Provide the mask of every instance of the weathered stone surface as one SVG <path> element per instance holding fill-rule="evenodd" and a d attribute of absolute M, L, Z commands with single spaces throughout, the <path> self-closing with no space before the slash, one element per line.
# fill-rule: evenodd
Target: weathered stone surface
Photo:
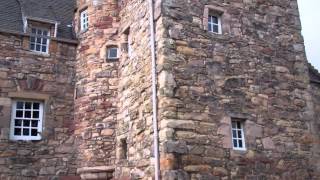
<path fill-rule="evenodd" d="M 157 98 L 161 177 L 168 180 L 263 179 L 317 179 L 320 175 L 319 139 L 320 85 L 320 76 L 318 72 L 308 70 L 301 33 L 296 1 L 254 1 L 250 0 L 238 1 L 210 1 L 154 0 L 155 15 L 157 70 Z M 77 0 L 77 8 L 75 14 L 75 32 L 80 44 L 66 43 L 52 38 L 48 56 L 28 51 L 29 36 L 0 33 L 0 179 L 81 179 L 122 179 L 150 179 L 154 176 L 153 137 L 151 57 L 150 50 L 149 7 L 148 1 L 131 0 L 133 1 Z M 9 141 L 11 110 L 11 101 L 15 98 L 40 99 L 46 103 L 43 140 L 35 142 L 19 142 Z M 243 119 L 246 150 L 240 151 L 232 149 L 231 119 Z M 222 15 L 222 34 L 214 34 L 207 31 L 208 14 L 212 11 Z M 79 28 L 79 14 L 86 7 L 89 15 L 89 30 L 81 32 Z M 106 58 L 108 48 L 119 46 L 119 58 L 112 60 Z"/>

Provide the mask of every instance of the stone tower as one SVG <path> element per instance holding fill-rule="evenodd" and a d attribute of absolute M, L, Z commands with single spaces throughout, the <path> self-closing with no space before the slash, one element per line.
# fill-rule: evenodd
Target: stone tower
<path fill-rule="evenodd" d="M 75 134 L 77 138 L 78 154 L 78 172 L 82 178 L 105 178 L 111 176 L 114 170 L 115 160 L 115 133 L 117 108 L 117 88 L 118 80 L 117 76 L 118 72 L 118 61 L 106 61 L 106 47 L 117 46 L 118 42 L 118 38 L 117 33 L 119 25 L 118 8 L 116 1 L 110 0 L 106 1 L 100 0 L 79 0 L 77 3 L 77 13 L 75 21 L 78 22 L 75 28 L 78 36 L 79 42 L 76 58 L 77 60 L 76 68 L 75 107 Z M 85 16 L 86 22 L 80 22 L 80 16 Z"/>
<path fill-rule="evenodd" d="M 307 61 L 305 55 L 298 10 L 297 1 L 268 1 L 250 0 L 242 1 L 210 0 L 206 1 L 164 0 L 155 0 L 153 6 L 154 14 L 157 67 L 157 99 L 160 163 L 161 179 L 315 179 L 319 172 L 315 170 L 318 165 L 319 149 L 315 143 L 319 138 L 316 132 L 317 118 L 311 92 Z M 128 177 L 146 179 L 154 176 L 157 159 L 153 154 L 152 95 L 149 10 L 148 1 L 135 0 L 127 1 L 101 0 L 80 1 L 78 3 L 76 22 L 84 11 L 88 11 L 89 27 L 81 32 L 81 22 L 78 32 L 79 42 L 77 54 L 75 112 L 77 144 L 79 148 L 78 157 L 78 171 L 82 178 Z M 113 58 L 108 56 L 112 48 L 117 49 L 117 56 Z"/>

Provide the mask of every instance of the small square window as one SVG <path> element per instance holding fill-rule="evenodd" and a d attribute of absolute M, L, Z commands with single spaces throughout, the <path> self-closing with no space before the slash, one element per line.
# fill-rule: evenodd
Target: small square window
<path fill-rule="evenodd" d="M 12 106 L 12 115 L 11 126 L 10 139 L 13 140 L 38 140 L 42 139 L 40 133 L 42 132 L 43 110 L 43 103 L 39 102 L 32 101 L 18 100 L 14 100 Z"/>
<path fill-rule="evenodd" d="M 214 33 L 218 34 L 222 34 L 221 21 L 221 16 L 209 14 L 208 19 L 208 31 Z"/>
<path fill-rule="evenodd" d="M 118 48 L 116 47 L 110 47 L 112 48 L 108 48 L 107 51 L 107 58 L 110 59 L 118 59 L 119 58 L 118 55 Z"/>
<path fill-rule="evenodd" d="M 80 29 L 81 31 L 85 31 L 87 30 L 89 26 L 89 22 L 88 11 L 86 8 L 85 10 L 81 11 L 80 16 Z"/>
<path fill-rule="evenodd" d="M 232 139 L 233 149 L 238 150 L 246 150 L 245 144 L 244 129 L 244 122 L 241 120 L 237 119 L 233 119 L 232 122 Z"/>
<path fill-rule="evenodd" d="M 48 38 L 50 34 L 49 31 L 50 30 L 38 28 L 31 28 L 30 45 L 30 50 L 37 52 L 44 53 L 48 53 L 49 38 Z"/>

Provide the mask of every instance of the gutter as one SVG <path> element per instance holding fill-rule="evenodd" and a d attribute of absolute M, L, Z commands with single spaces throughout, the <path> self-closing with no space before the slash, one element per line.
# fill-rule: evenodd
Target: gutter
<path fill-rule="evenodd" d="M 149 16 L 150 24 L 150 38 L 151 40 L 150 45 L 151 49 L 152 67 L 152 99 L 153 119 L 153 130 L 154 152 L 155 162 L 154 160 L 155 171 L 154 180 L 159 180 L 160 176 L 160 169 L 159 150 L 158 129 L 157 108 L 157 80 L 156 63 L 156 59 L 155 38 L 155 32 L 154 17 L 154 13 L 153 0 L 149 0 L 149 8 L 150 18 Z"/>

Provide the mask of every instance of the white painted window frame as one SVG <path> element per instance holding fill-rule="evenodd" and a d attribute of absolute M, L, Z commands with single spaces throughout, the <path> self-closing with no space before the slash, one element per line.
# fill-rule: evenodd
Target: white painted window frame
<path fill-rule="evenodd" d="M 89 27 L 89 19 L 88 14 L 88 10 L 87 8 L 83 10 L 80 12 L 80 30 L 83 31 L 87 31 Z"/>
<path fill-rule="evenodd" d="M 43 112 L 44 107 L 44 103 L 40 101 L 32 100 L 31 100 L 16 99 L 12 101 L 11 123 L 10 128 L 10 140 L 15 140 L 13 141 L 20 140 L 26 141 L 37 140 L 41 140 L 42 138 L 41 134 L 43 130 L 43 124 L 44 110 Z M 26 118 L 16 117 L 17 106 L 17 102 L 24 102 L 24 105 L 26 102 L 39 103 L 39 118 Z M 14 130 L 16 126 L 15 125 L 15 120 L 17 119 L 28 120 L 38 120 L 38 127 L 36 128 L 32 128 L 31 125 L 32 124 L 31 121 L 30 122 L 29 128 L 25 128 L 30 130 L 33 129 L 37 129 L 38 133 L 37 136 L 31 136 L 31 130 L 29 133 L 30 135 L 28 136 L 22 134 L 21 136 L 14 135 Z M 23 115 L 25 112 L 25 107 L 22 109 L 17 109 L 19 110 L 23 110 Z M 23 134 L 23 124 L 20 125 Z M 31 109 L 31 112 L 33 112 L 33 109 Z"/>
<path fill-rule="evenodd" d="M 31 33 L 29 47 L 30 45 L 30 50 L 34 52 L 47 54 L 49 53 L 50 39 L 50 30 L 46 28 L 35 27 L 31 27 Z M 44 53 L 42 50 L 43 45 L 44 47 L 43 42 L 44 38 L 48 39 L 47 40 L 46 46 L 46 50 Z M 36 48 L 37 45 L 40 45 L 40 51 L 37 51 Z M 35 29 L 36 30 L 36 34 L 34 34 L 32 33 L 32 29 Z M 41 35 L 37 34 L 39 29 L 40 31 L 41 29 L 42 34 Z M 35 42 L 31 41 L 32 36 L 33 37 L 35 38 Z M 47 35 L 43 35 L 44 30 L 45 31 L 47 31 Z M 31 44 L 34 44 L 34 49 L 31 48 Z M 40 43 L 37 43 L 38 38 L 39 39 L 41 39 Z"/>
<path fill-rule="evenodd" d="M 115 59 L 119 59 L 119 51 L 118 47 L 110 47 L 108 48 L 107 49 L 107 59 L 112 59 L 110 60 Z M 114 50 L 114 48 L 117 52 L 117 56 L 116 57 L 112 57 L 110 56 L 111 54 L 111 50 Z"/>
<path fill-rule="evenodd" d="M 244 130 L 244 121 L 240 120 L 232 120 L 231 122 L 231 129 L 232 145 L 233 149 L 236 150 L 245 151 L 246 149 L 245 137 Z M 240 139 L 242 142 L 242 147 L 239 147 L 239 143 Z M 238 137 L 238 133 L 240 130 L 242 137 Z M 233 131 L 236 131 L 236 137 L 233 136 Z M 234 141 L 235 139 L 237 142 L 237 146 L 235 146 Z M 236 123 L 236 127 L 234 128 L 232 125 L 234 123 Z M 240 127 L 238 127 L 238 123 L 240 123 Z"/>
<path fill-rule="evenodd" d="M 214 14 L 210 14 L 209 12 L 208 19 L 208 31 L 212 33 L 218 34 L 222 34 L 222 26 L 221 19 L 221 15 Z M 213 27 L 216 26 L 218 26 L 218 32 L 213 31 Z M 213 21 L 213 17 L 216 17 L 218 21 L 218 23 L 214 23 Z M 209 30 L 209 26 L 211 27 L 211 31 Z"/>

